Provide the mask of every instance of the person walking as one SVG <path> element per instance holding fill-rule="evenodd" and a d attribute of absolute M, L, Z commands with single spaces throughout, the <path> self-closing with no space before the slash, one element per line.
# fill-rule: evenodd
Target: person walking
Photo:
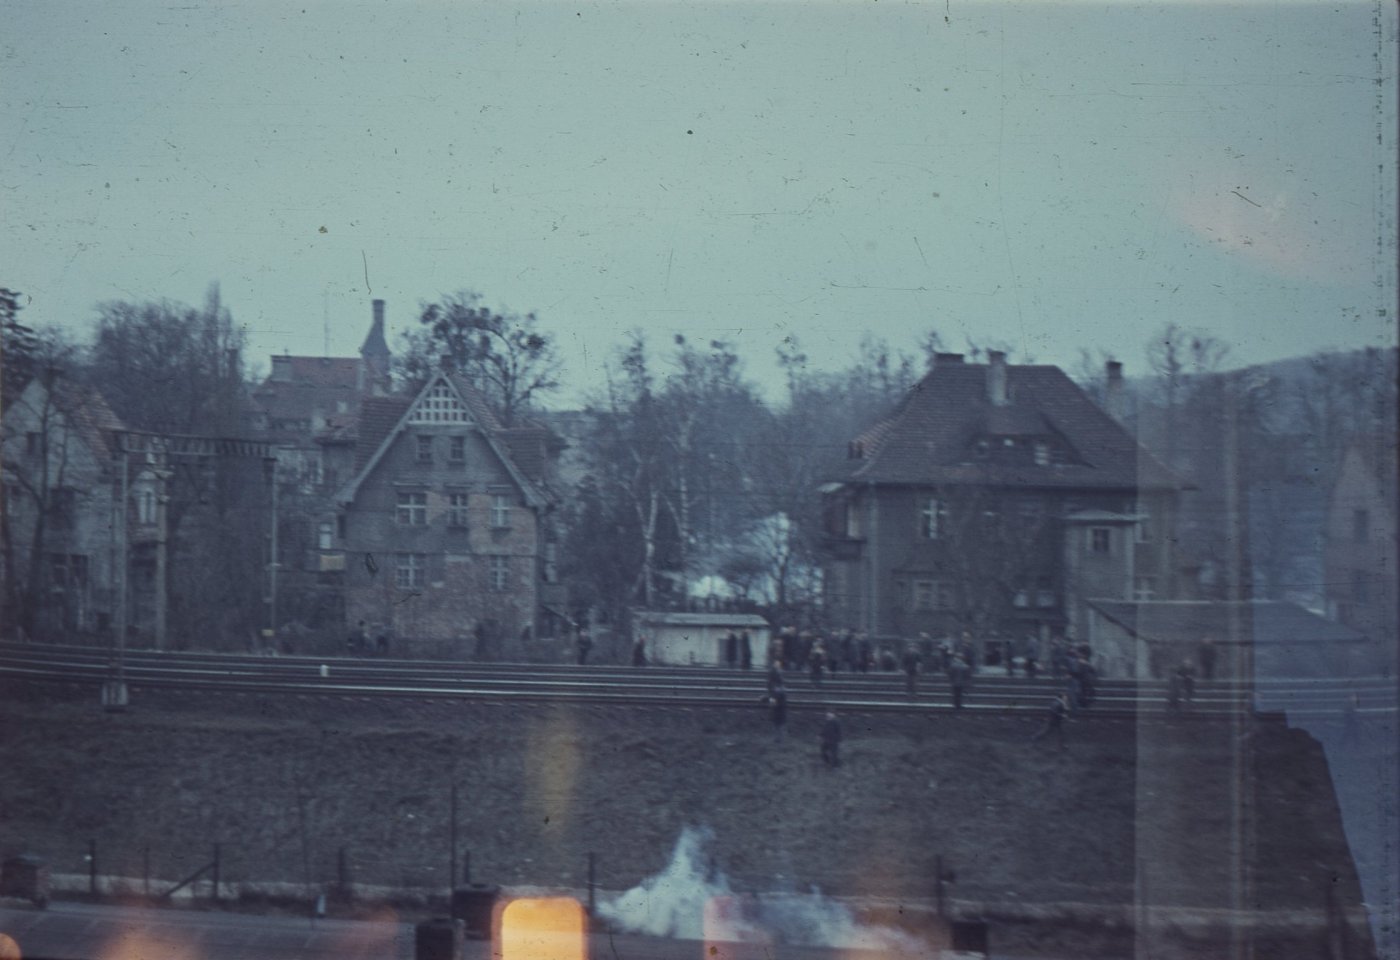
<path fill-rule="evenodd" d="M 1060 749 L 1065 749 L 1066 745 L 1064 726 L 1070 718 L 1070 705 L 1068 695 L 1063 693 L 1058 695 L 1051 701 L 1047 718 L 1044 726 L 1031 738 L 1031 742 L 1037 742 L 1053 732 L 1057 736 Z"/>
<path fill-rule="evenodd" d="M 840 766 L 839 749 L 842 733 L 839 719 L 834 711 L 828 709 L 820 733 L 820 751 L 823 762 L 829 767 L 835 767 Z"/>

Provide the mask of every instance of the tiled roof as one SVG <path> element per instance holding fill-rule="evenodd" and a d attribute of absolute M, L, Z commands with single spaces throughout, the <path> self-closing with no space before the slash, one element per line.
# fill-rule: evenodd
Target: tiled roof
<path fill-rule="evenodd" d="M 1294 644 L 1362 643 L 1366 637 L 1347 626 L 1328 620 L 1291 603 L 1272 601 L 1214 602 L 1208 601 L 1151 601 L 1139 602 L 1091 600 L 1089 605 L 1137 637 L 1171 643 L 1198 643 L 1203 637 L 1210 636 L 1218 643 L 1224 643 L 1229 635 L 1229 622 L 1232 615 L 1238 617 L 1242 636 L 1258 644 L 1286 643 Z"/>
<path fill-rule="evenodd" d="M 853 444 L 862 456 L 850 462 L 847 481 L 898 484 L 974 483 L 1041 488 L 1124 489 L 1142 486 L 1178 486 L 1182 483 L 1057 367 L 1046 365 L 1010 365 L 1006 366 L 1008 403 L 999 407 L 988 400 L 987 365 L 951 363 L 936 366 L 909 392 L 894 412 L 865 431 Z M 1072 451 L 1069 461 L 1042 465 L 971 458 L 968 451 L 977 437 L 986 436 L 1047 437 Z"/>
<path fill-rule="evenodd" d="M 124 431 L 128 428 L 111 409 L 99 392 L 92 388 L 59 377 L 53 385 L 52 392 L 54 406 L 63 413 L 75 431 L 96 456 L 110 458 L 118 452 L 114 433 Z"/>
<path fill-rule="evenodd" d="M 476 422 L 488 431 L 500 431 L 502 425 L 486 398 L 468 379 L 460 374 L 454 373 L 448 375 L 454 386 L 459 392 Z"/>
<path fill-rule="evenodd" d="M 399 422 L 416 398 L 401 396 L 366 397 L 361 403 L 357 428 L 354 467 L 356 474 L 363 469 L 389 434 Z"/>
<path fill-rule="evenodd" d="M 290 439 L 304 436 L 308 430 L 319 428 L 318 420 L 326 421 L 325 427 L 332 429 L 347 427 L 354 422 L 362 388 L 361 361 L 357 359 L 293 356 L 273 357 L 275 373 L 253 389 L 252 402 L 269 420 L 268 434 L 273 437 Z M 306 425 L 303 427 L 283 428 L 278 425 L 291 422 Z"/>

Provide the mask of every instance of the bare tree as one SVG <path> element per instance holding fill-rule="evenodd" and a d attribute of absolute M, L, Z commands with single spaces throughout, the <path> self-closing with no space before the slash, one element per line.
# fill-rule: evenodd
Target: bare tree
<path fill-rule="evenodd" d="M 410 377 L 426 375 L 444 357 L 475 382 L 492 403 L 504 424 L 511 427 L 539 396 L 557 389 L 561 365 L 552 336 L 542 331 L 535 314 L 498 313 L 482 305 L 479 293 L 460 291 L 422 307 L 418 334 L 404 340 L 410 350 L 402 368 Z"/>

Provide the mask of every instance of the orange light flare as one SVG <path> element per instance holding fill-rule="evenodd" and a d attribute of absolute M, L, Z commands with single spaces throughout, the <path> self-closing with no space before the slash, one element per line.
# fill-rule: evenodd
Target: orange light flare
<path fill-rule="evenodd" d="M 195 944 L 177 936 L 165 936 L 153 935 L 149 930 L 131 929 L 118 933 L 96 954 L 97 960 L 153 960 L 178 957 L 182 960 L 200 960 L 201 955 Z"/>
<path fill-rule="evenodd" d="M 499 960 L 587 960 L 587 924 L 584 909 L 576 899 L 565 897 L 549 898 L 524 898 L 512 900 L 498 909 L 495 920 L 497 953 L 493 956 Z"/>
<path fill-rule="evenodd" d="M 22 960 L 22 954 L 18 943 L 11 937 L 0 932 L 0 960 Z"/>

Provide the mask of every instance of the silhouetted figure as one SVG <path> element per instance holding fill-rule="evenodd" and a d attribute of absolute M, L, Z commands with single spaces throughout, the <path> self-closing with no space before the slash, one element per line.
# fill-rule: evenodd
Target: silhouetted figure
<path fill-rule="evenodd" d="M 739 641 L 740 664 L 743 671 L 752 669 L 753 655 L 751 639 L 747 630 L 740 632 Z"/>
<path fill-rule="evenodd" d="M 1066 747 L 1064 727 L 1070 716 L 1070 703 L 1067 694 L 1061 694 L 1052 699 L 1045 725 L 1031 738 L 1032 742 L 1037 742 L 1051 733 L 1055 733 L 1061 749 Z"/>
<path fill-rule="evenodd" d="M 576 640 L 578 665 L 586 665 L 593 643 L 587 629 L 580 629 Z"/>
<path fill-rule="evenodd" d="M 820 732 L 820 751 L 823 762 L 830 767 L 840 766 L 839 749 L 842 733 L 840 723 L 834 711 L 827 711 L 825 719 Z"/>
<path fill-rule="evenodd" d="M 634 641 L 632 653 L 632 666 L 641 667 L 647 665 L 647 659 L 645 647 L 645 638 L 640 636 Z"/>
<path fill-rule="evenodd" d="M 965 658 L 960 655 L 955 657 L 949 671 L 949 676 L 952 693 L 954 710 L 961 710 L 963 706 L 963 700 L 971 674 L 971 669 Z"/>
<path fill-rule="evenodd" d="M 1204 637 L 1198 647 L 1198 658 L 1200 666 L 1202 679 L 1207 680 L 1213 680 L 1217 654 L 1214 640 L 1209 637 Z"/>
<path fill-rule="evenodd" d="M 725 662 L 728 668 L 733 669 L 736 665 L 738 661 L 738 638 L 734 630 L 730 628 L 727 632 L 724 640 Z"/>
<path fill-rule="evenodd" d="M 775 739 L 782 740 L 784 736 L 787 707 L 787 697 L 785 688 L 780 675 L 777 684 L 772 690 L 768 698 L 770 709 L 770 719 L 773 724 Z"/>
<path fill-rule="evenodd" d="M 906 693 L 911 699 L 917 695 L 917 678 L 919 670 L 919 656 L 914 644 L 910 642 L 904 652 L 902 664 L 906 677 Z"/>

